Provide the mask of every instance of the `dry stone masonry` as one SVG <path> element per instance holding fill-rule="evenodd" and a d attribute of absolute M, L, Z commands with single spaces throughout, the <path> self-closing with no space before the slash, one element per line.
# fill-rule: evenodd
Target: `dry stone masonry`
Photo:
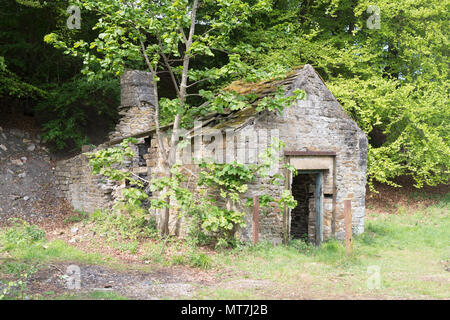
<path fill-rule="evenodd" d="M 119 124 L 116 126 L 116 130 L 110 134 L 110 140 L 143 132 L 154 125 L 154 116 L 152 104 L 154 106 L 154 82 L 151 74 L 147 72 L 133 70 L 131 71 L 126 71 L 121 78 L 121 104 L 119 107 L 119 114 L 121 117 Z"/>
<path fill-rule="evenodd" d="M 84 153 L 75 157 L 58 163 L 55 170 L 57 181 L 64 195 L 75 209 L 90 212 L 96 209 L 110 209 L 116 199 L 120 197 L 120 191 L 126 184 L 117 184 L 100 176 L 92 176 L 88 158 Z M 110 135 L 110 140 L 118 140 L 128 137 L 146 130 L 153 125 L 153 106 L 154 101 L 153 86 L 153 79 L 150 73 L 136 70 L 128 70 L 121 76 L 121 104 L 118 109 L 121 118 L 114 131 Z M 149 146 L 148 139 L 139 137 L 138 144 L 134 147 L 137 157 L 131 161 L 125 163 L 124 167 L 143 177 L 147 176 L 146 162 L 143 157 L 148 151 Z M 83 152 L 95 151 L 88 147 L 83 147 Z M 96 150 L 106 147 L 106 145 L 99 145 Z"/>
<path fill-rule="evenodd" d="M 295 167 L 300 175 L 293 177 L 279 164 L 278 171 L 288 179 L 285 186 L 276 186 L 265 180 L 259 180 L 252 184 L 244 196 L 249 198 L 260 195 L 262 191 L 277 198 L 285 188 L 291 189 L 299 204 L 295 209 L 284 212 L 275 209 L 260 216 L 259 238 L 280 243 L 287 235 L 291 238 L 307 237 L 313 242 L 319 233 L 321 239 L 334 238 L 343 239 L 345 235 L 344 226 L 344 199 L 350 199 L 352 204 L 352 228 L 354 233 L 358 234 L 364 231 L 365 195 L 368 138 L 351 118 L 347 115 L 316 72 L 309 64 L 288 74 L 285 79 L 252 84 L 238 83 L 231 87 L 240 93 L 256 93 L 262 97 L 273 93 L 279 85 L 285 86 L 287 95 L 297 88 L 306 91 L 306 99 L 298 101 L 281 113 L 265 111 L 258 112 L 255 107 L 213 115 L 202 119 L 201 134 L 191 133 L 189 137 L 193 146 L 219 161 L 234 161 L 249 163 L 257 161 L 257 155 L 268 147 L 273 136 L 287 144 L 281 154 L 283 161 Z M 159 174 L 162 161 L 160 157 L 153 126 L 152 78 L 149 73 L 128 70 L 122 77 L 122 102 L 120 107 L 122 118 L 110 138 L 115 140 L 132 135 L 138 136 L 140 140 L 136 150 L 137 158 L 126 165 L 129 169 L 149 179 Z M 82 154 L 74 158 L 60 163 L 57 170 L 62 189 L 75 208 L 90 212 L 98 208 L 109 208 L 124 185 L 115 185 L 99 177 L 92 177 L 86 157 Z M 185 221 L 172 211 L 169 227 L 175 234 L 182 236 L 186 233 Z M 246 218 L 247 226 L 237 231 L 243 241 L 250 241 L 252 233 L 251 207 Z M 195 172 L 195 166 L 190 163 L 184 163 L 185 172 Z M 159 222 L 161 213 L 152 212 Z M 214 136 L 215 145 L 211 143 L 210 136 Z M 186 151 L 179 150 L 179 158 Z"/>

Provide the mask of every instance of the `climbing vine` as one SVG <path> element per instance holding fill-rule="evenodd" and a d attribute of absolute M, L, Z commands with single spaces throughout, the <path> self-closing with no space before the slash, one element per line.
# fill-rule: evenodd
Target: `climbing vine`
<path fill-rule="evenodd" d="M 129 144 L 138 143 L 136 139 L 130 138 L 123 141 L 119 146 L 101 150 L 88 154 L 93 174 L 100 174 L 111 180 L 120 181 L 127 180 L 131 186 L 122 190 L 123 199 L 118 202 L 123 207 L 124 203 L 130 208 L 138 208 L 149 196 L 143 189 L 148 182 L 148 190 L 156 194 L 150 199 L 150 210 L 169 208 L 174 211 L 178 212 L 179 217 L 185 216 L 190 222 L 190 235 L 196 243 L 213 243 L 221 247 L 233 245 L 236 241 L 235 232 L 238 227 L 245 227 L 244 217 L 251 199 L 243 197 L 251 183 L 259 179 L 263 179 L 271 184 L 280 185 L 284 182 L 284 176 L 278 173 L 270 174 L 271 167 L 281 161 L 277 154 L 286 145 L 275 138 L 269 148 L 259 155 L 259 163 L 246 165 L 235 162 L 227 163 L 218 163 L 210 159 L 202 159 L 197 162 L 197 170 L 193 172 L 178 164 L 174 165 L 170 170 L 171 175 L 152 179 L 148 181 L 138 177 L 133 177 L 131 172 L 124 170 L 120 166 L 126 158 L 132 159 L 135 155 Z M 296 202 L 289 190 L 283 190 L 278 198 L 265 194 L 261 189 L 260 202 L 262 208 L 272 209 L 276 206 L 282 211 L 287 207 L 292 208 L 296 206 Z M 288 165 L 283 166 L 295 173 L 295 169 Z"/>

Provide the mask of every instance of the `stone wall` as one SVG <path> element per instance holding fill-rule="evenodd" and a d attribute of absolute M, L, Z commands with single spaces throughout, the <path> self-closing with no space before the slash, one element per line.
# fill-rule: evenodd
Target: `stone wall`
<path fill-rule="evenodd" d="M 56 179 L 64 196 L 72 205 L 75 209 L 90 212 L 102 208 L 111 208 L 115 199 L 119 198 L 121 194 L 120 190 L 125 187 L 124 183 L 112 182 L 101 176 L 92 176 L 91 169 L 87 156 L 83 153 L 71 159 L 60 161 L 56 164 Z M 114 131 L 110 135 L 110 139 L 121 138 L 149 130 L 153 124 L 153 105 L 154 101 L 153 88 L 153 79 L 150 73 L 136 70 L 128 70 L 121 77 L 121 105 L 118 112 L 122 116 Z M 123 167 L 143 177 L 147 176 L 147 169 L 144 157 L 148 149 L 146 138 L 140 138 L 137 145 L 133 146 L 136 157 L 124 163 Z M 89 151 L 95 151 L 106 146 L 100 145 L 97 149 Z"/>
<path fill-rule="evenodd" d="M 266 150 L 273 134 L 286 143 L 285 151 L 326 151 L 336 154 L 322 159 L 316 158 L 308 158 L 315 168 L 323 170 L 323 193 L 322 197 L 323 217 L 323 239 L 334 237 L 341 239 L 345 237 L 344 224 L 343 199 L 352 199 L 353 232 L 357 234 L 363 232 L 364 224 L 367 142 L 366 136 L 348 116 L 323 83 L 312 67 L 307 66 L 300 71 L 290 90 L 297 88 L 305 89 L 307 96 L 306 100 L 299 101 L 293 106 L 284 110 L 281 115 L 265 111 L 260 113 L 254 120 L 231 132 L 222 132 L 223 150 L 218 147 L 203 156 L 216 158 L 223 154 L 226 161 L 236 160 L 242 163 L 251 163 L 258 154 Z M 260 216 L 260 239 L 273 241 L 277 243 L 283 239 L 283 213 L 277 209 Z M 266 194 L 278 198 L 285 187 L 273 185 L 262 179 L 249 186 L 249 190 L 242 196 L 246 198 Z M 308 235 L 310 240 L 314 240 L 315 228 L 315 204 L 312 197 L 306 204 L 310 211 L 308 218 Z M 148 154 L 147 164 L 153 173 L 157 173 L 160 161 L 155 140 Z M 251 208 L 246 216 L 246 227 L 240 229 L 239 234 L 242 240 L 250 242 L 252 233 Z M 173 230 L 183 230 L 183 224 L 173 213 L 170 224 Z M 209 149 L 204 142 L 201 150 Z M 257 132 L 265 132 L 266 134 L 255 134 Z M 241 158 L 235 156 L 244 154 Z M 278 172 L 284 174 L 284 169 Z M 154 213 L 160 217 L 159 213 Z"/>
<path fill-rule="evenodd" d="M 56 182 L 66 198 L 76 210 L 80 210 L 86 212 L 91 212 L 98 208 L 110 208 L 113 201 L 113 192 L 116 187 L 113 183 L 100 176 L 92 176 L 91 169 L 86 155 L 82 154 L 65 161 L 60 161 L 55 168 L 55 172 Z"/>
<path fill-rule="evenodd" d="M 209 150 L 211 156 L 218 160 L 252 163 L 258 154 L 266 150 L 273 135 L 286 143 L 285 151 L 327 151 L 335 154 L 325 159 L 307 158 L 315 166 L 327 165 L 318 169 L 323 170 L 323 238 L 335 237 L 341 239 L 345 237 L 343 203 L 344 199 L 352 199 L 353 232 L 358 234 L 364 231 L 365 192 L 367 157 L 367 137 L 348 116 L 311 66 L 307 65 L 299 72 L 287 94 L 296 88 L 305 89 L 307 98 L 284 110 L 281 115 L 274 112 L 264 111 L 229 132 L 221 129 L 223 143 L 213 150 L 208 149 L 207 142 L 201 143 L 201 149 Z M 57 173 L 64 192 L 75 208 L 93 209 L 110 205 L 120 187 L 90 175 L 90 169 L 84 154 L 57 165 Z M 122 79 L 125 88 L 122 92 L 123 117 L 112 137 L 122 137 L 147 130 L 152 121 L 151 94 L 148 73 L 126 73 Z M 162 160 L 159 154 L 157 141 L 154 136 L 149 136 L 145 142 L 142 138 L 140 144 L 147 143 L 148 153 L 138 155 L 127 167 L 136 173 L 143 174 L 150 178 L 160 176 L 162 171 Z M 273 241 L 278 244 L 283 238 L 284 223 L 283 214 L 278 208 L 261 215 L 259 232 L 260 239 Z M 265 194 L 278 198 L 286 186 L 274 185 L 263 179 L 251 185 L 243 197 L 248 198 Z M 171 212 L 169 227 L 172 233 L 183 236 L 186 232 L 186 221 L 179 219 L 176 212 Z M 252 232 L 251 209 L 247 209 L 246 226 L 237 231 L 243 241 L 250 241 Z M 310 199 L 308 205 L 310 210 L 308 232 L 310 240 L 315 231 L 314 201 Z M 182 168 L 188 177 L 191 172 L 195 172 L 195 165 L 186 165 Z M 157 221 L 162 222 L 161 212 L 154 211 Z M 279 164 L 279 173 L 286 174 L 285 170 Z M 293 161 L 291 156 L 287 156 L 284 161 Z M 265 134 L 254 136 L 257 131 Z M 137 89 L 144 85 L 148 86 L 144 89 Z M 195 184 L 191 181 L 193 189 Z M 222 159 L 217 159 L 222 154 Z"/>
<path fill-rule="evenodd" d="M 324 184 L 324 193 L 330 194 L 332 198 L 325 198 L 323 203 L 324 213 L 324 239 L 327 233 L 341 240 L 345 237 L 344 222 L 344 199 L 352 199 L 352 227 L 355 234 L 364 232 L 365 192 L 368 142 L 366 136 L 353 120 L 348 116 L 311 66 L 306 65 L 300 72 L 290 90 L 297 88 L 305 89 L 307 95 L 306 99 L 297 101 L 296 105 L 284 110 L 281 116 L 275 116 L 269 113 L 264 113 L 256 123 L 256 128 L 279 129 L 280 139 L 286 143 L 285 150 L 302 151 L 329 151 L 335 153 L 333 175 L 324 176 L 325 181 L 333 181 L 334 190 L 326 190 L 326 182 Z"/>
<path fill-rule="evenodd" d="M 264 111 L 253 121 L 223 137 L 224 150 L 214 150 L 220 155 L 224 154 L 228 146 L 226 161 L 249 162 L 258 154 L 267 148 L 273 132 L 281 140 L 286 143 L 285 151 L 304 151 L 321 152 L 326 151 L 335 155 L 322 159 L 310 158 L 317 169 L 323 169 L 323 193 L 322 197 L 323 217 L 323 239 L 334 237 L 341 240 L 345 237 L 343 204 L 345 199 L 352 199 L 352 228 L 354 233 L 358 234 L 364 232 L 365 194 L 367 155 L 367 137 L 358 127 L 354 121 L 348 116 L 324 84 L 312 67 L 307 65 L 300 72 L 288 93 L 296 88 L 305 89 L 307 96 L 306 100 L 297 101 L 295 105 L 284 110 L 281 115 L 271 112 Z M 271 240 L 279 243 L 283 237 L 283 213 L 274 210 L 260 216 L 260 239 Z M 285 187 L 272 185 L 265 181 L 256 181 L 242 197 L 249 198 L 264 193 L 278 198 Z M 238 231 L 242 240 L 250 241 L 252 232 L 251 210 L 247 211 L 246 222 L 247 226 Z M 309 215 L 308 234 L 311 241 L 314 237 L 315 227 L 314 199 L 310 199 L 308 205 L 312 214 Z M 248 143 L 241 137 L 251 137 L 258 131 L 266 132 L 266 135 L 258 135 Z M 238 154 L 245 154 L 246 161 L 234 157 Z M 230 152 L 230 143 L 234 144 L 234 152 Z M 286 174 L 281 169 L 279 173 Z M 328 164 L 322 168 L 324 162 Z"/>

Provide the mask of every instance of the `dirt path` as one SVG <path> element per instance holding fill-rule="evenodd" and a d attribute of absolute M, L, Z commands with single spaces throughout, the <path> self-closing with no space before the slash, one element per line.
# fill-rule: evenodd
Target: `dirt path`
<path fill-rule="evenodd" d="M 213 283 L 203 282 L 198 280 L 193 271 L 168 268 L 148 273 L 131 270 L 123 271 L 114 270 L 103 266 L 93 265 L 74 264 L 66 263 L 50 264 L 42 268 L 28 279 L 28 284 L 29 294 L 33 295 L 51 292 L 56 296 L 73 294 L 78 296 L 82 296 L 92 292 L 113 292 L 130 299 L 148 300 L 171 299 L 187 299 L 192 298 L 198 288 L 211 285 Z M 70 266 L 75 266 L 79 267 L 80 273 L 80 289 L 73 288 L 78 273 L 70 273 Z"/>
<path fill-rule="evenodd" d="M 302 282 L 295 287 L 281 285 L 269 280 L 257 279 L 237 279 L 231 275 L 207 281 L 199 280 L 198 271 L 187 267 L 171 268 L 162 268 L 152 272 L 144 272 L 133 270 L 120 271 L 103 266 L 64 262 L 65 263 L 55 263 L 43 266 L 27 280 L 27 289 L 23 299 L 40 297 L 46 299 L 66 299 L 70 296 L 80 299 L 98 299 L 102 296 L 92 297 L 93 293 L 106 295 L 109 293 L 116 297 L 134 300 L 201 299 L 211 299 L 208 293 L 217 290 L 229 291 L 233 296 L 223 296 L 224 299 L 232 298 L 247 299 L 292 299 L 296 300 L 311 299 L 379 299 L 383 297 L 373 296 L 340 294 L 311 289 L 309 281 Z M 73 288 L 77 274 L 71 272 L 74 266 L 79 269 L 79 288 Z M 251 296 L 240 296 L 241 292 L 248 292 Z"/>

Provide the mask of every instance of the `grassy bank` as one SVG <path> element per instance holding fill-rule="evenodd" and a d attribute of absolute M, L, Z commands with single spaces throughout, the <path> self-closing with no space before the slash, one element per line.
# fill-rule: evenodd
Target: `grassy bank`
<path fill-rule="evenodd" d="M 354 252 L 352 256 L 346 256 L 344 246 L 338 241 L 328 241 L 318 248 L 294 240 L 289 246 L 273 246 L 268 243 L 262 243 L 255 247 L 248 247 L 220 254 L 214 258 L 219 270 L 231 270 L 237 273 L 230 286 L 226 285 L 210 290 L 205 290 L 198 296 L 205 298 L 318 298 L 399 298 L 450 299 L 450 293 L 450 200 L 447 195 L 437 204 L 424 209 L 412 211 L 405 207 L 399 207 L 396 214 L 382 214 L 368 210 L 365 233 L 354 239 Z"/>
<path fill-rule="evenodd" d="M 3 282 L 3 289 L 9 282 L 17 290 L 24 286 L 24 291 L 16 290 L 16 298 L 24 298 L 25 280 L 37 270 L 55 262 L 71 262 L 89 265 L 103 265 L 122 272 L 126 270 L 138 270 L 149 273 L 155 265 L 163 269 L 175 266 L 201 270 L 215 279 L 212 284 L 198 285 L 192 298 L 205 299 L 423 299 L 450 299 L 450 197 L 446 195 L 433 205 L 426 207 L 397 207 L 394 214 L 367 209 L 365 233 L 355 238 L 353 256 L 347 256 L 341 242 L 328 241 L 318 248 L 300 241 L 292 241 L 288 246 L 274 246 L 269 243 L 261 243 L 256 246 L 240 246 L 234 249 L 215 252 L 189 246 L 181 241 L 169 241 L 166 250 L 161 255 L 161 245 L 156 242 L 143 241 L 134 250 L 142 263 L 126 263 L 112 256 L 80 250 L 61 240 L 48 241 L 40 229 L 34 226 L 19 223 L 12 227 L 0 229 L 0 278 Z M 124 297 L 115 293 L 99 293 L 94 291 L 83 295 L 38 293 L 37 299 L 69 299 L 73 298 L 94 299 L 116 299 Z"/>

